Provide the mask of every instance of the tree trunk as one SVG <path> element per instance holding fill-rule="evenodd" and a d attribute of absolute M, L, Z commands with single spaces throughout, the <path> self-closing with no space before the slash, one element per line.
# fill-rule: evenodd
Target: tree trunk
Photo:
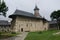
<path fill-rule="evenodd" d="M 59 31 L 59 26 L 58 21 L 57 19 L 57 28 Z"/>

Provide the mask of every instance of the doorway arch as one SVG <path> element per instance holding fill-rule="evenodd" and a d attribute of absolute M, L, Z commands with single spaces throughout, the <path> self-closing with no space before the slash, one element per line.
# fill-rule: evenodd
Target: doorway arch
<path fill-rule="evenodd" d="M 21 28 L 21 32 L 23 32 L 23 28 Z"/>

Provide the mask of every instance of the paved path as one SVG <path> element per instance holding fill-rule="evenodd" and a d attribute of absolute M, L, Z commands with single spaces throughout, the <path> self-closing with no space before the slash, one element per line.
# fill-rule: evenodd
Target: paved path
<path fill-rule="evenodd" d="M 1 40 L 24 40 L 28 33 L 29 32 L 22 32 L 21 34 L 14 37 L 9 38 L 5 39 L 0 39 Z"/>

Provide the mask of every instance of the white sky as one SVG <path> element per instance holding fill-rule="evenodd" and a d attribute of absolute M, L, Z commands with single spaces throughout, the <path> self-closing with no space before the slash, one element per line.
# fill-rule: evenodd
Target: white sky
<path fill-rule="evenodd" d="M 34 13 L 33 9 L 34 9 L 36 3 L 37 5 L 40 10 L 41 11 L 39 11 L 41 16 L 47 18 L 45 19 L 50 20 L 50 16 L 51 12 L 53 12 L 55 10 L 59 10 L 60 8 L 60 0 L 5 0 L 6 4 L 7 5 L 9 9 L 7 13 L 7 17 L 8 16 L 14 13 L 16 9 L 17 9 L 29 12 Z"/>

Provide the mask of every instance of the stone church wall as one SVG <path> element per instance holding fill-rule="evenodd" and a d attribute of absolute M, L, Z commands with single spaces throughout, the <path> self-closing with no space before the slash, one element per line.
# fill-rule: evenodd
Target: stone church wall
<path fill-rule="evenodd" d="M 48 24 L 47 22 L 44 26 L 43 23 L 43 21 L 38 19 L 29 18 L 25 17 L 18 17 L 18 15 L 15 21 L 14 30 L 16 32 L 20 32 L 24 31 L 22 32 L 28 31 L 32 32 L 37 31 L 41 31 L 45 30 L 45 27 L 47 31 L 48 29 Z"/>

